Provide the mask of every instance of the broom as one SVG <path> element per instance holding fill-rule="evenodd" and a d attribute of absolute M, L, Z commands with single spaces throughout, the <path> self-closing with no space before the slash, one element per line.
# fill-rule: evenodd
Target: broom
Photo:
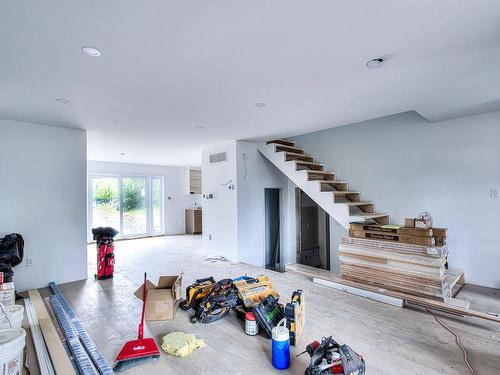
<path fill-rule="evenodd" d="M 144 362 L 151 359 L 156 359 L 160 357 L 160 354 L 157 346 L 153 338 L 143 338 L 145 310 L 147 296 L 146 281 L 147 276 L 144 272 L 143 299 L 141 321 L 138 327 L 138 340 L 127 341 L 115 360 L 116 364 L 113 369 L 116 372 L 120 372 L 143 363 Z"/>

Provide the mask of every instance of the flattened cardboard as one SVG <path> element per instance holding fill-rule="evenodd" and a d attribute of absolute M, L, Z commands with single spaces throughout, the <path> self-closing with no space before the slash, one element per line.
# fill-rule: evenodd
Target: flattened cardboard
<path fill-rule="evenodd" d="M 145 321 L 171 320 L 174 319 L 175 315 L 181 295 L 181 290 L 182 276 L 160 276 L 157 286 L 147 279 L 146 283 L 147 297 L 145 312 Z M 134 295 L 142 301 L 144 300 L 143 289 L 143 283 L 136 291 Z"/>

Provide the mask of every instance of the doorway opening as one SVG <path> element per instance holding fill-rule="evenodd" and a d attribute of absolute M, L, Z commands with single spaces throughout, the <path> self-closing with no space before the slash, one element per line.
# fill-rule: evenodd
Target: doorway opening
<path fill-rule="evenodd" d="M 321 207 L 299 188 L 296 188 L 296 205 L 297 239 L 297 263 L 328 270 L 330 270 L 330 218 L 328 213 L 324 211 Z"/>
<path fill-rule="evenodd" d="M 265 192 L 265 262 L 266 268 L 277 271 L 281 271 L 281 244 L 280 235 L 281 231 L 280 226 L 280 189 L 274 188 L 266 188 L 264 194 Z"/>

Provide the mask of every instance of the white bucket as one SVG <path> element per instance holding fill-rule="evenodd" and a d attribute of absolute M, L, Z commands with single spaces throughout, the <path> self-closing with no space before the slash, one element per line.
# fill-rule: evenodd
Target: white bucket
<path fill-rule="evenodd" d="M 19 327 L 18 329 L 10 329 L 0 330 L 0 375 L 17 375 L 22 374 L 23 366 L 23 351 L 25 344 L 26 331 Z"/>
<path fill-rule="evenodd" d="M 15 305 L 5 306 L 0 303 L 0 329 L 21 328 L 24 315 L 24 307 L 20 305 Z"/>

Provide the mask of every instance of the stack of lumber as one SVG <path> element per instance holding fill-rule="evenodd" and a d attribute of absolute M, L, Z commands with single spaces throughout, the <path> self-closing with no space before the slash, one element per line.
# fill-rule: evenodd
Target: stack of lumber
<path fill-rule="evenodd" d="M 457 270 L 447 270 L 445 266 L 447 261 L 448 250 L 446 245 L 440 246 L 435 245 L 432 229 L 405 228 L 392 225 L 368 225 L 352 223 L 350 229 L 350 238 L 342 238 L 339 247 L 339 256 L 341 264 L 341 277 L 345 279 L 382 288 L 420 296 L 431 297 L 442 299 L 453 297 L 453 288 L 464 272 Z"/>

